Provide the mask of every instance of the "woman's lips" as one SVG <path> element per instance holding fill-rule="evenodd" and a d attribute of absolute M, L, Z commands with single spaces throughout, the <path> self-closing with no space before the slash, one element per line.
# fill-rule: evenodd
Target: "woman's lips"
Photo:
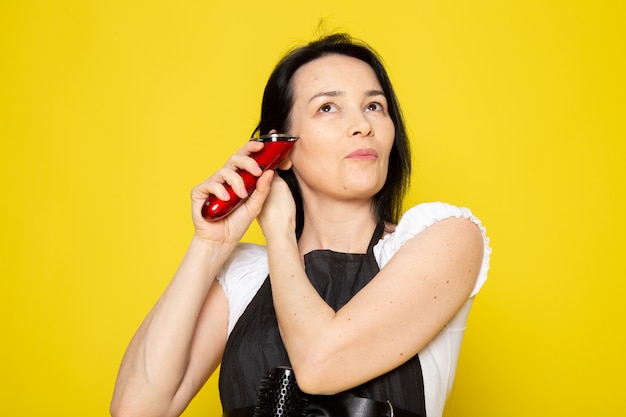
<path fill-rule="evenodd" d="M 352 152 L 346 156 L 346 159 L 365 160 L 374 160 L 378 158 L 378 154 L 376 150 L 372 149 L 360 149 Z"/>

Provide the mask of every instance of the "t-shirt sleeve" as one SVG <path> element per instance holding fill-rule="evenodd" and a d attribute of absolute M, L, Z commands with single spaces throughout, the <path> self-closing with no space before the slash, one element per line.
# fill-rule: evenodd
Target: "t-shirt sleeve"
<path fill-rule="evenodd" d="M 248 243 L 241 243 L 235 249 L 223 266 L 217 276 L 217 280 L 222 286 L 228 300 L 229 314 L 228 334 L 230 334 L 236 323 L 258 290 L 269 273 L 269 269 L 267 259 L 267 252 L 265 246 Z"/>
<path fill-rule="evenodd" d="M 474 216 L 469 209 L 448 204 L 441 202 L 432 202 L 430 203 L 423 203 L 415 206 L 410 209 L 403 215 L 394 232 L 388 235 L 375 246 L 374 250 L 374 254 L 381 269 L 404 244 L 407 241 L 428 227 L 439 221 L 452 217 L 468 219 L 477 225 L 482 232 L 484 249 L 482 262 L 475 286 L 470 296 L 471 297 L 475 296 L 480 290 L 487 279 L 491 250 L 485 228 L 482 224 L 479 219 Z"/>

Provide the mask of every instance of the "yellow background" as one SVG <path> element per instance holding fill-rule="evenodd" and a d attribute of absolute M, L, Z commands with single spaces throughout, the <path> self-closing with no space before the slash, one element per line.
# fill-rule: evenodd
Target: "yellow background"
<path fill-rule="evenodd" d="M 106 416 L 115 376 L 125 345 L 174 272 L 192 235 L 188 196 L 191 187 L 205 178 L 248 138 L 256 123 L 265 80 L 279 57 L 289 48 L 308 40 L 325 30 L 346 30 L 374 46 L 383 55 L 405 111 L 415 151 L 415 174 L 408 204 L 439 199 L 471 208 L 487 226 L 494 250 L 490 277 L 472 312 L 455 386 L 445 417 L 623 415 L 625 283 L 624 250 L 625 156 L 624 7 L 622 1 L 341 1 L 337 2 L 251 1 L 32 1 L 3 1 L 0 10 L 1 261 L 0 308 L 0 414 L 8 416 Z M 184 415 L 213 417 L 221 412 L 214 377 Z M 246 239 L 261 242 L 257 226 Z"/>

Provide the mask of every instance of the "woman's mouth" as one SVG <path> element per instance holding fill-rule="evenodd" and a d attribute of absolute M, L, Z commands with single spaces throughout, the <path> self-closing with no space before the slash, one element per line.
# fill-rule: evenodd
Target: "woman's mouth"
<path fill-rule="evenodd" d="M 378 157 L 378 153 L 376 150 L 372 149 L 359 149 L 352 152 L 346 156 L 346 159 L 361 160 L 376 160 Z"/>

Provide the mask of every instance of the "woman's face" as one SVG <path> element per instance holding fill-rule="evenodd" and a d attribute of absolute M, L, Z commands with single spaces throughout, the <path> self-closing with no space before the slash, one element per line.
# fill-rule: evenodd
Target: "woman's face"
<path fill-rule="evenodd" d="M 310 192 L 324 194 L 336 199 L 370 199 L 383 187 L 387 176 L 389 155 L 394 141 L 395 130 L 393 122 L 389 115 L 387 101 L 380 84 L 370 66 L 359 59 L 341 55 L 328 55 L 305 64 L 297 70 L 292 79 L 293 95 L 293 105 L 290 115 L 290 133 L 300 138 L 293 148 L 290 155 L 294 173 L 298 180 L 305 198 Z"/>

